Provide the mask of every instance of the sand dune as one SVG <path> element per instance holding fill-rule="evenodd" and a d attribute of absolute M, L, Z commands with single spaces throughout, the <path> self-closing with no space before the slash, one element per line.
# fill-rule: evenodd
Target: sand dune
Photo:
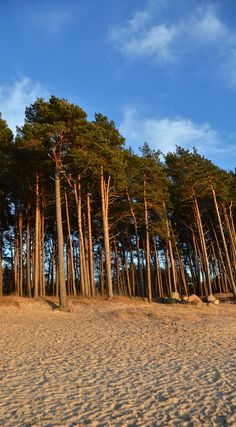
<path fill-rule="evenodd" d="M 62 313 L 56 310 L 48 302 L 36 302 L 20 299 L 5 299 L 0 306 L 1 378 L 0 405 L 0 425 L 12 427 L 19 426 L 116 426 L 236 426 L 236 304 L 225 304 L 197 307 L 193 306 L 149 304 L 143 301 L 118 299 L 113 302 L 98 300 L 91 302 L 71 301 L 72 313 Z"/>

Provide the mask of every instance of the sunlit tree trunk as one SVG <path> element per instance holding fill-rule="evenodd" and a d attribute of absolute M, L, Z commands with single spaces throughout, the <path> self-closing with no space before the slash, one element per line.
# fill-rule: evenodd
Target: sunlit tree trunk
<path fill-rule="evenodd" d="M 19 261 L 19 247 L 18 230 L 17 223 L 15 223 L 14 230 L 14 279 L 15 291 L 18 296 L 19 294 L 19 265 L 18 267 Z"/>
<path fill-rule="evenodd" d="M 75 197 L 77 208 L 78 230 L 79 232 L 79 245 L 80 267 L 80 274 L 81 288 L 82 296 L 85 297 L 91 296 L 89 294 L 89 286 L 88 282 L 86 266 L 85 259 L 85 255 L 84 240 L 82 224 L 82 209 L 81 194 L 80 177 L 78 177 L 78 191 L 76 183 L 74 183 L 74 189 Z"/>
<path fill-rule="evenodd" d="M 104 277 L 104 263 L 103 250 L 101 247 L 100 254 L 100 288 L 101 296 L 103 297 L 105 296 Z"/>
<path fill-rule="evenodd" d="M 103 173 L 103 168 L 101 168 L 101 188 L 102 208 L 103 225 L 104 243 L 105 254 L 106 272 L 106 278 L 108 294 L 108 298 L 111 299 L 113 298 L 112 275 L 111 274 L 111 256 L 110 252 L 109 231 L 109 224 L 108 217 L 109 201 L 110 179 L 110 175 L 106 184 Z"/>
<path fill-rule="evenodd" d="M 157 285 L 159 297 L 163 297 L 164 295 L 162 281 L 161 271 L 158 254 L 157 250 L 157 246 L 155 236 L 153 239 L 154 248 L 155 260 L 156 268 L 156 272 L 157 278 L 156 276 L 157 284 Z"/>
<path fill-rule="evenodd" d="M 136 248 L 138 267 L 138 273 L 137 288 L 137 292 L 138 296 L 144 296 L 144 289 L 143 274 L 141 261 L 140 254 L 140 249 L 139 238 L 137 221 L 132 205 L 130 197 L 128 190 L 126 192 L 128 201 L 129 203 L 130 211 L 134 224 L 135 233 L 136 241 Z"/>
<path fill-rule="evenodd" d="M 91 212 L 90 195 L 88 191 L 87 196 L 87 210 L 88 228 L 88 232 L 89 252 L 89 270 L 90 276 L 91 292 L 93 298 L 95 295 L 95 289 L 94 270 L 94 265 L 93 248 L 92 235 L 91 216 Z"/>
<path fill-rule="evenodd" d="M 130 298 L 132 295 L 132 293 L 130 283 L 129 268 L 128 262 L 128 258 L 127 253 L 124 253 L 125 261 L 125 266 L 126 276 L 127 282 L 128 294 Z"/>
<path fill-rule="evenodd" d="M 75 279 L 74 261 L 73 254 L 73 248 L 71 232 L 70 221 L 69 215 L 68 200 L 66 189 L 64 193 L 65 199 L 66 214 L 67 224 L 68 236 L 70 253 L 69 257 L 70 263 L 69 262 L 70 268 L 71 279 L 72 285 L 73 295 L 76 296 Z"/>
<path fill-rule="evenodd" d="M 23 295 L 23 219 L 22 214 L 20 211 L 18 219 L 19 229 L 19 296 L 22 297 Z"/>
<path fill-rule="evenodd" d="M 35 218 L 35 236 L 34 257 L 34 298 L 38 298 L 39 292 L 39 258 L 40 254 L 39 249 L 39 228 L 40 216 L 39 195 L 39 176 L 37 172 L 36 174 L 36 178 L 35 195 L 36 199 Z"/>
<path fill-rule="evenodd" d="M 26 278 L 27 294 L 30 298 L 32 296 L 31 293 L 31 268 L 30 243 L 31 245 L 30 236 L 30 224 L 28 214 L 29 210 L 27 210 L 26 215 L 27 215 L 26 232 Z"/>
<path fill-rule="evenodd" d="M 43 194 L 42 200 L 42 204 L 41 223 L 41 240 L 40 238 L 41 246 L 41 264 L 40 268 L 41 282 L 41 292 L 42 296 L 45 296 L 46 292 L 45 285 L 45 243 L 45 216 L 44 211 L 45 207 L 44 205 L 45 203 L 44 196 Z"/>
<path fill-rule="evenodd" d="M 55 185 L 56 207 L 56 215 L 57 233 L 58 257 L 57 255 L 58 267 L 59 293 L 60 309 L 63 311 L 69 311 L 68 300 L 66 290 L 65 276 L 64 269 L 64 241 L 63 237 L 62 218 L 61 207 L 60 184 L 60 180 L 59 171 L 56 167 L 55 180 Z"/>
<path fill-rule="evenodd" d="M 114 252 L 116 268 L 116 291 L 119 296 L 120 294 L 120 281 L 121 283 L 120 276 L 120 264 L 118 252 L 117 247 L 116 239 L 114 237 Z"/>
<path fill-rule="evenodd" d="M 232 264 L 234 272 L 234 278 L 236 275 L 236 247 L 234 235 L 234 231 L 230 223 L 230 218 L 228 215 L 227 210 L 225 206 L 223 206 L 224 216 L 225 220 L 225 224 L 228 232 L 230 243 L 231 254 Z"/>
<path fill-rule="evenodd" d="M 209 263 L 206 246 L 205 240 L 202 223 L 201 217 L 197 200 L 194 190 L 192 193 L 193 197 L 197 225 L 200 238 L 201 246 L 204 260 L 205 268 L 205 274 L 208 290 L 209 295 L 213 294 L 212 293 L 211 276 L 210 272 Z"/>
<path fill-rule="evenodd" d="M 234 296 L 236 296 L 236 286 L 235 284 L 232 270 L 227 246 L 224 232 L 220 215 L 215 191 L 212 185 L 211 184 L 211 189 L 214 201 L 216 211 L 219 225 L 221 234 L 222 241 L 223 243 L 226 260 L 227 267 L 230 280 L 231 287 L 233 292 Z"/>
<path fill-rule="evenodd" d="M 147 205 L 146 188 L 146 180 L 144 176 L 144 209 L 145 221 L 146 241 L 146 260 L 147 280 L 147 293 L 148 301 L 151 302 L 152 302 L 152 297 L 151 278 L 150 259 L 150 250 L 149 231 L 148 211 Z"/>

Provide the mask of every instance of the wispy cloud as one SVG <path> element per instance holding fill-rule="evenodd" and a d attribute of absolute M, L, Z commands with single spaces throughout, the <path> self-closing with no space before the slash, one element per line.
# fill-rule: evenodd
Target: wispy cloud
<path fill-rule="evenodd" d="M 198 8 L 194 13 L 192 18 L 185 20 L 185 32 L 190 35 L 193 40 L 206 44 L 215 43 L 215 44 L 219 42 L 224 44 L 228 42 L 231 37 L 231 32 L 224 23 L 223 23 L 218 15 L 216 6 L 212 4 L 208 4 L 203 7 Z"/>
<path fill-rule="evenodd" d="M 76 7 L 73 9 L 71 5 L 67 4 L 56 4 L 56 2 L 49 2 L 43 6 L 45 7 L 35 7 L 35 5 L 28 6 L 25 9 L 25 16 L 28 22 L 28 25 L 33 29 L 40 32 L 42 36 L 47 35 L 56 36 L 62 33 L 67 29 L 70 28 L 71 23 L 75 22 L 78 17 L 78 11 Z"/>
<path fill-rule="evenodd" d="M 15 132 L 16 126 L 20 126 L 24 124 L 24 119 L 25 107 L 31 104 L 39 97 L 48 97 L 48 92 L 41 83 L 34 81 L 27 77 L 22 77 L 14 82 L 13 84 L 9 85 L 0 84 L 0 110 L 3 117 L 7 122 L 12 131 Z"/>
<path fill-rule="evenodd" d="M 209 56 L 218 57 L 219 65 L 223 60 L 227 65 L 228 73 L 227 78 L 234 74 L 235 66 L 234 53 L 236 50 L 236 33 L 223 22 L 219 14 L 219 8 L 216 3 L 207 2 L 200 6 L 191 7 L 191 2 L 188 10 L 179 15 L 179 18 L 170 20 L 169 13 L 164 13 L 160 14 L 160 8 L 155 8 L 153 1 L 143 10 L 134 12 L 132 18 L 121 26 L 111 28 L 109 34 L 110 40 L 117 49 L 129 59 L 146 58 L 164 64 L 177 61 L 186 53 L 189 55 L 196 53 L 199 48 L 205 49 L 205 53 Z M 174 9 L 173 3 L 165 1 L 165 6 Z M 234 85 L 234 79 L 232 76 L 232 82 Z"/>
<path fill-rule="evenodd" d="M 195 123 L 188 119 L 181 117 L 170 118 L 166 117 L 157 118 L 141 116 L 135 108 L 129 107 L 125 107 L 124 112 L 123 119 L 119 127 L 121 134 L 126 138 L 127 144 L 133 147 L 142 146 L 146 141 L 154 149 L 158 149 L 165 154 L 170 151 L 175 151 L 176 144 L 177 145 L 190 150 L 194 147 L 198 148 L 199 153 L 213 159 L 219 160 L 221 156 L 226 156 L 236 154 L 236 145 L 232 143 L 230 135 L 226 136 L 221 135 L 218 131 L 213 129 L 208 123 Z"/>
<path fill-rule="evenodd" d="M 128 57 L 149 56 L 155 55 L 156 59 L 159 59 L 164 62 L 168 62 L 172 59 L 171 46 L 174 40 L 177 30 L 175 26 L 167 26 L 166 24 L 150 25 L 151 15 L 151 9 L 146 9 L 148 10 L 135 12 L 132 18 L 127 23 L 127 24 L 121 27 L 115 27 L 110 30 L 110 39 L 121 52 Z"/>

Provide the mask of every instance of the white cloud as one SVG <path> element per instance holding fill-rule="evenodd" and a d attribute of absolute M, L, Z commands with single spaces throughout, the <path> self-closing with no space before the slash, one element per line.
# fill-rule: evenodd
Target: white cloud
<path fill-rule="evenodd" d="M 175 151 L 176 144 L 190 150 L 194 147 L 198 148 L 199 153 L 211 158 L 220 158 L 221 155 L 236 153 L 236 148 L 235 144 L 230 143 L 230 135 L 226 139 L 215 130 L 207 123 L 195 123 L 188 119 L 180 117 L 174 118 L 163 118 L 143 117 L 133 108 L 126 107 L 124 111 L 123 119 L 119 127 L 121 134 L 126 138 L 127 144 L 136 149 L 141 146 L 146 142 L 149 144 L 152 149 L 160 150 L 165 154 L 170 151 Z"/>
<path fill-rule="evenodd" d="M 171 45 L 177 32 L 176 27 L 168 26 L 164 24 L 150 26 L 149 24 L 151 17 L 151 10 L 147 9 L 148 10 L 135 12 L 132 18 L 128 21 L 126 26 L 112 28 L 110 32 L 110 38 L 114 44 L 118 47 L 120 51 L 128 57 L 147 56 L 153 55 L 157 58 L 164 62 L 169 62 L 172 58 L 171 49 Z"/>
<path fill-rule="evenodd" d="M 12 85 L 0 85 L 0 109 L 2 116 L 7 122 L 12 131 L 15 132 L 16 126 L 20 126 L 24 124 L 24 119 L 25 107 L 31 104 L 39 97 L 47 97 L 48 93 L 41 83 L 34 81 L 27 77 L 22 77 L 14 82 Z"/>
<path fill-rule="evenodd" d="M 145 55 L 149 56 L 154 54 L 157 57 L 164 62 L 168 62 L 172 60 L 173 56 L 171 50 L 171 45 L 176 34 L 176 28 L 167 27 L 166 25 L 158 25 L 151 28 L 143 37 L 137 38 L 132 38 L 128 41 L 126 45 L 126 49 L 128 54 L 141 55 Z"/>
<path fill-rule="evenodd" d="M 223 43 L 227 42 L 227 39 L 230 34 L 229 28 L 227 29 L 226 25 L 222 22 L 217 14 L 216 8 L 212 5 L 208 5 L 203 8 L 199 8 L 196 15 L 188 22 L 186 22 L 186 30 L 192 38 L 203 43 L 216 43 L 218 42 Z"/>
<path fill-rule="evenodd" d="M 167 21 L 169 14 L 159 14 L 160 8 L 155 8 L 152 1 L 144 10 L 135 12 L 132 18 L 121 26 L 111 29 L 110 34 L 110 39 L 115 47 L 119 49 L 121 53 L 129 59 L 133 59 L 143 57 L 166 64 L 178 59 L 185 53 L 192 54 L 196 53 L 198 48 L 204 49 L 209 58 L 218 58 L 218 69 L 224 61 L 227 65 L 226 79 L 231 79 L 232 84 L 236 84 L 234 81 L 235 71 L 235 61 L 232 51 L 236 52 L 236 33 L 231 29 L 221 20 L 216 3 L 206 2 L 203 6 L 191 8 L 191 2 L 189 9 L 172 22 Z M 165 5 L 170 7 L 171 3 L 167 1 Z"/>

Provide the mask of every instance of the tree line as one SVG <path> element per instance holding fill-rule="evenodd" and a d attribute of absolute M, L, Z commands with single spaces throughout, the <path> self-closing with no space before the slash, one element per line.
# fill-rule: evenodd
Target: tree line
<path fill-rule="evenodd" d="M 232 292 L 236 297 L 236 235 L 235 231 L 236 183 L 236 173 L 221 169 L 194 150 L 190 151 L 177 146 L 175 152 L 167 154 L 163 160 L 159 151 L 152 150 L 146 142 L 140 150 L 140 156 L 125 147 L 125 141 L 113 122 L 101 114 L 95 114 L 94 121 L 89 121 L 84 109 L 52 95 L 48 102 L 40 98 L 26 108 L 24 126 L 18 127 L 15 138 L 5 120 L 0 117 L 0 294 L 14 294 L 36 298 L 51 295 L 59 297 L 61 309 L 68 310 L 68 296 L 94 297 L 99 294 L 110 299 L 115 295 L 123 295 L 145 297 L 149 300 L 169 296 L 176 292 L 183 296 L 194 293 L 200 296 L 208 296 L 215 292 Z"/>

